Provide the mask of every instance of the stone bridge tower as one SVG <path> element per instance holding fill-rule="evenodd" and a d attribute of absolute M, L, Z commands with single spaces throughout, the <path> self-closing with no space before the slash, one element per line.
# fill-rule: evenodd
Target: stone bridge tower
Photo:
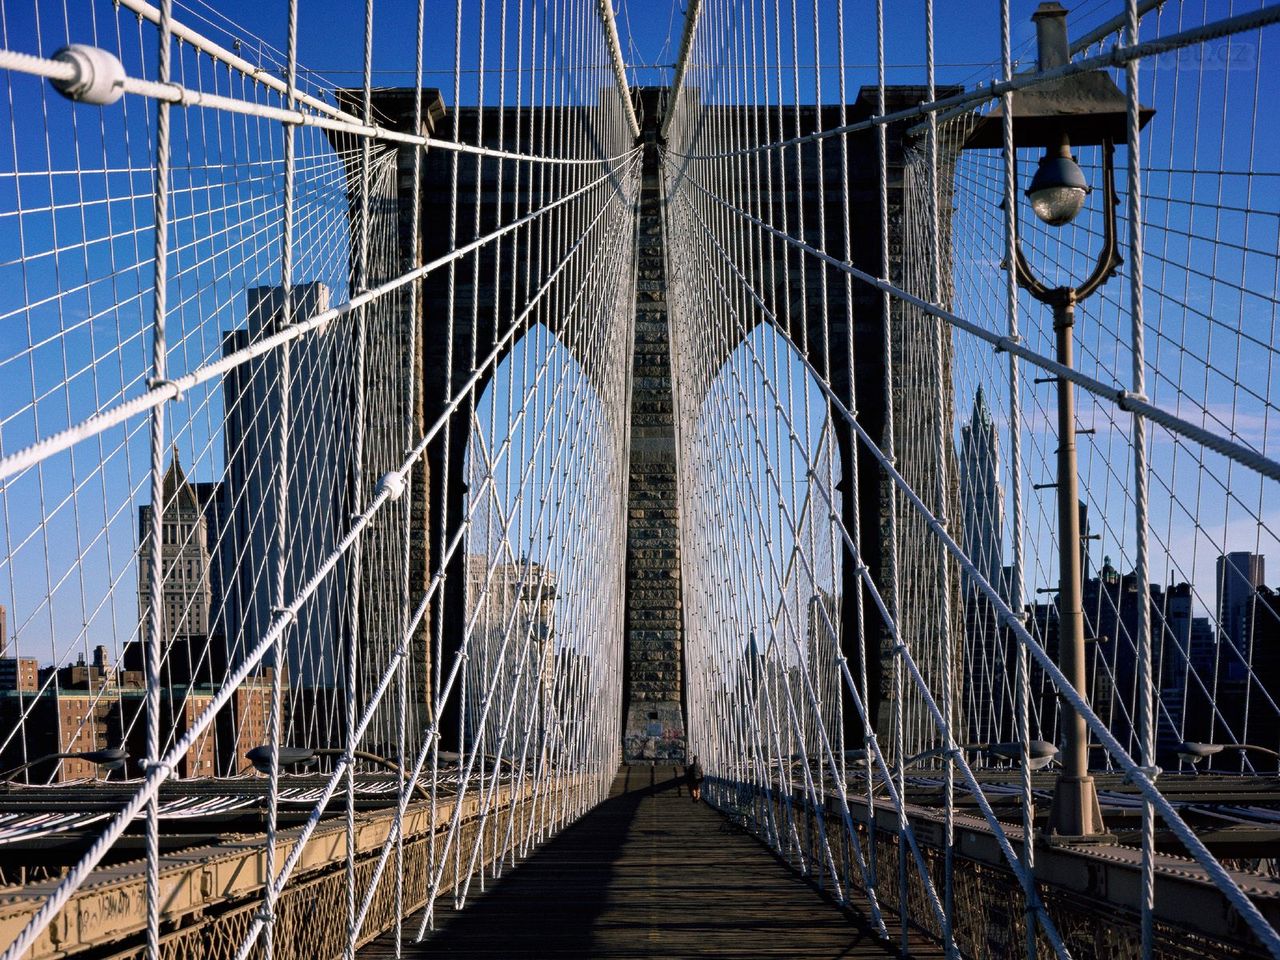
<path fill-rule="evenodd" d="M 665 89 L 647 88 L 638 91 L 644 153 L 639 201 L 638 248 L 630 430 L 630 457 L 628 499 L 627 586 L 625 626 L 625 688 L 623 756 L 626 761 L 684 762 L 685 754 L 683 622 L 676 451 L 669 320 L 666 299 L 666 276 L 662 184 L 657 140 Z"/>
<path fill-rule="evenodd" d="M 665 87 L 635 90 L 644 150 L 639 206 L 630 429 L 623 722 L 623 758 L 630 762 L 682 762 L 686 756 L 684 622 L 673 390 L 668 306 L 664 187 L 658 152 L 658 132 L 668 92 Z M 460 725 L 455 697 L 446 702 L 440 718 L 429 718 L 424 695 L 441 682 L 440 666 L 451 663 L 464 634 L 466 573 L 461 550 L 446 563 L 445 546 L 465 508 L 465 448 L 470 426 L 468 410 L 459 409 L 428 449 L 414 482 L 413 524 L 422 532 L 409 574 L 416 589 L 425 589 L 433 572 L 447 566 L 450 576 L 414 640 L 419 672 L 419 726 L 437 719 L 445 748 L 454 749 Z M 818 310 L 792 310 L 788 336 L 803 347 L 812 366 L 830 376 L 832 389 L 878 443 L 883 437 L 885 418 L 885 357 L 892 357 L 896 386 L 894 404 L 919 407 L 936 374 L 911 358 L 933 354 L 907 348 L 913 326 L 896 317 L 895 343 L 885 350 L 881 294 L 868 284 L 854 283 L 849 291 L 851 324 L 846 321 L 844 284 L 828 284 L 827 324 Z M 429 333 L 419 339 L 416 431 L 448 414 L 449 385 L 467 380 L 471 355 L 484 356 L 495 346 L 493 325 L 454 324 L 452 350 L 441 334 L 451 297 L 446 270 L 424 277 L 418 321 Z M 882 590 L 889 584 L 886 519 L 892 488 L 881 478 L 878 464 L 840 417 L 833 422 L 844 478 L 857 460 L 861 489 L 843 479 L 837 486 L 841 517 L 848 530 L 861 523 L 863 561 Z M 841 612 L 843 653 L 851 662 L 866 661 L 872 721 L 887 737 L 894 639 L 882 625 L 852 563 L 842 565 Z M 827 248 L 841 250 L 839 206 L 840 150 L 803 146 L 804 190 L 786 190 L 773 202 L 786 205 L 791 223 L 798 223 L 802 203 L 808 224 L 817 225 L 819 203 L 827 203 Z M 875 130 L 861 130 L 847 139 L 853 237 L 879 236 L 878 151 Z M 452 154 L 430 149 L 421 159 L 423 262 L 447 253 L 449 212 Z M 914 121 L 901 121 L 888 126 L 890 277 L 901 283 L 904 236 L 904 182 L 906 131 Z M 407 129 L 415 95 L 423 98 L 424 127 L 452 130 L 451 113 L 436 90 L 384 89 L 376 93 L 374 107 L 387 126 Z M 509 178 L 500 197 L 493 167 L 462 163 L 458 190 L 466 196 L 482 195 L 481 233 L 497 228 L 514 201 Z M 819 302 L 819 272 L 784 271 L 779 258 L 768 280 L 770 298 L 778 302 Z M 912 449 L 912 482 L 934 475 L 930 424 L 907 430 L 899 417 L 899 455 Z M 496 108 L 458 107 L 460 139 L 500 147 Z M 469 271 L 460 271 L 453 296 L 458 317 L 470 317 L 473 297 L 482 316 L 494 313 L 493 285 L 472 289 Z M 412 150 L 406 146 L 398 159 L 402 246 L 408 245 Z M 799 106 L 803 129 L 828 129 L 841 123 L 837 106 Z M 875 276 L 882 270 L 878 242 L 856 242 L 851 257 L 854 266 Z M 926 98 L 923 87 L 889 87 L 886 108 L 892 113 Z M 856 747 L 864 736 L 859 714 L 844 692 L 844 743 Z M 876 112 L 874 88 L 868 88 L 848 106 L 846 121 L 864 120 Z M 904 559 L 899 582 L 928 583 L 928 571 Z M 921 531 L 905 531 L 898 550 L 905 559 L 918 555 Z M 493 275 L 493 249 L 482 250 L 480 276 Z M 859 602 L 868 615 L 860 636 L 855 615 Z M 588 376 L 598 373 L 586 357 L 580 357 Z M 950 354 L 941 373 L 950 383 Z M 817 189 L 821 166 L 828 190 Z M 940 411 L 951 433 L 949 406 Z"/>

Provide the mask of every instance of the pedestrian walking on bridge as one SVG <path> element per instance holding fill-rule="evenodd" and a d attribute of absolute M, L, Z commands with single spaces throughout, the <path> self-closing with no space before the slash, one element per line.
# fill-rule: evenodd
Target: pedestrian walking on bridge
<path fill-rule="evenodd" d="M 685 780 L 690 792 L 691 800 L 695 803 L 701 799 L 701 788 L 705 775 L 698 757 L 694 755 L 685 772 Z"/>

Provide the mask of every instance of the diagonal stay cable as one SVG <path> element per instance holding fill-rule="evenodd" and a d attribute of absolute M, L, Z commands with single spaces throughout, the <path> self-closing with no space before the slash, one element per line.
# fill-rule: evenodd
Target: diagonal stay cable
<path fill-rule="evenodd" d="M 76 424 L 0 459 L 0 481 L 80 442 L 143 413 L 276 348 L 327 326 L 335 319 L 349 315 L 368 304 L 470 254 L 502 236 L 528 225 L 548 213 L 574 200 L 614 177 L 611 171 L 580 188 L 467 244 L 351 298 L 346 303 L 317 313 L 271 335 L 155 387 L 135 398 L 98 412 Z M 633 161 L 637 153 L 634 148 L 627 156 Z"/>
<path fill-rule="evenodd" d="M 700 184 L 690 181 L 692 185 L 732 213 L 798 249 L 959 329 L 991 344 L 999 351 L 1006 351 L 1032 363 L 1054 376 L 1067 379 L 1097 396 L 1109 400 L 1122 410 L 1140 415 L 1174 433 L 1179 434 L 1270 479 L 1280 480 L 1280 462 L 1244 444 L 1229 440 L 1165 410 L 1133 392 L 1108 385 L 1022 345 L 1008 336 L 994 333 L 977 324 L 905 291 L 890 282 L 879 279 L 778 229 L 710 192 Z"/>
<path fill-rule="evenodd" d="M 1080 694 L 1072 687 L 1053 660 L 964 552 L 882 451 L 853 414 L 828 385 L 818 377 L 819 385 L 834 409 L 848 422 L 861 441 L 943 545 L 992 604 L 998 617 L 1028 651 L 1061 694 L 1085 719 L 1090 729 L 1142 794 L 1153 806 L 1215 885 L 1227 898 L 1273 956 L 1280 957 L 1280 937 L 1246 893 L 1240 888 L 1157 787 L 1148 772 L 1136 763 Z M 957 761 L 976 796 L 982 792 L 962 756 Z M 1020 861 L 1010 846 L 1006 855 L 1016 871 L 1020 868 Z M 752 295 L 763 310 L 764 305 L 752 290 Z M 933 707 L 931 697 L 926 696 L 926 705 Z M 811 363 L 805 358 L 804 363 L 814 373 Z M 923 677 L 917 677 L 918 684 L 924 685 Z"/>

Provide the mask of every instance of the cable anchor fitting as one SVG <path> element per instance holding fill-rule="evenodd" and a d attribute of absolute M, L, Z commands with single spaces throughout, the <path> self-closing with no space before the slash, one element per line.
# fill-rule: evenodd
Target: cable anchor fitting
<path fill-rule="evenodd" d="M 272 616 L 283 616 L 287 618 L 290 623 L 296 623 L 298 619 L 298 611 L 287 606 L 281 607 L 271 607 L 270 612 Z"/>
<path fill-rule="evenodd" d="M 104 49 L 84 44 L 72 44 L 57 51 L 51 59 L 72 66 L 76 75 L 68 79 L 55 79 L 50 81 L 58 92 L 74 101 L 103 106 L 114 104 L 123 96 L 126 75 L 123 65 L 115 55 Z"/>
<path fill-rule="evenodd" d="M 377 485 L 378 494 L 386 493 L 390 500 L 398 500 L 403 493 L 406 485 L 404 476 L 397 471 L 390 471 L 380 478 Z"/>

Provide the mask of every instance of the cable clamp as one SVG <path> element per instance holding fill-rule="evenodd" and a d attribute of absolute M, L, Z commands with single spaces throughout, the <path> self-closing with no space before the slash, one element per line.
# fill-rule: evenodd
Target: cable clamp
<path fill-rule="evenodd" d="M 158 390 L 167 387 L 174 387 L 174 401 L 181 401 L 183 397 L 183 392 L 178 385 L 176 381 L 165 378 L 157 378 L 153 377 L 146 380 L 148 389 L 153 390 Z"/>
<path fill-rule="evenodd" d="M 1135 391 L 1119 390 L 1116 394 L 1116 402 L 1117 406 L 1124 410 L 1129 410 L 1132 403 L 1136 402 L 1141 403 L 1148 403 L 1149 399 L 1145 394 Z"/>
<path fill-rule="evenodd" d="M 398 500 L 403 493 L 406 485 L 404 476 L 397 471 L 390 471 L 380 478 L 377 485 L 378 494 L 386 493 L 391 500 Z"/>
<path fill-rule="evenodd" d="M 272 607 L 270 611 L 272 616 L 283 616 L 287 617 L 290 623 L 296 623 L 298 619 L 298 611 L 289 607 Z"/>
<path fill-rule="evenodd" d="M 52 85 L 64 96 L 74 101 L 103 106 L 114 104 L 123 96 L 126 73 L 121 61 L 113 54 L 104 49 L 84 44 L 71 44 L 53 54 L 52 60 L 71 66 L 74 70 L 73 78 L 51 80 Z"/>
<path fill-rule="evenodd" d="M 161 759 L 152 760 L 148 758 L 141 758 L 139 761 L 139 766 L 144 773 L 148 774 L 155 769 L 163 770 L 172 773 L 173 769 L 173 765 Z"/>
<path fill-rule="evenodd" d="M 1154 781 L 1163 773 L 1163 769 L 1157 765 L 1135 767 L 1134 771 L 1126 773 L 1123 783 L 1134 783 L 1133 772 L 1140 772 L 1146 776 L 1149 780 Z"/>
<path fill-rule="evenodd" d="M 255 918 L 263 924 L 266 925 L 273 925 L 277 919 L 274 914 L 264 909 L 262 909 L 255 914 Z"/>
<path fill-rule="evenodd" d="M 189 106 L 195 101 L 193 95 L 184 88 L 180 82 L 173 81 L 157 85 L 167 88 L 173 92 L 172 97 L 167 101 L 173 105 L 185 108 Z"/>
<path fill-rule="evenodd" d="M 1021 336 L 1015 335 L 1007 335 L 998 338 L 993 344 L 993 352 L 997 354 L 1008 352 L 1011 347 L 1020 345 L 1022 340 Z"/>

